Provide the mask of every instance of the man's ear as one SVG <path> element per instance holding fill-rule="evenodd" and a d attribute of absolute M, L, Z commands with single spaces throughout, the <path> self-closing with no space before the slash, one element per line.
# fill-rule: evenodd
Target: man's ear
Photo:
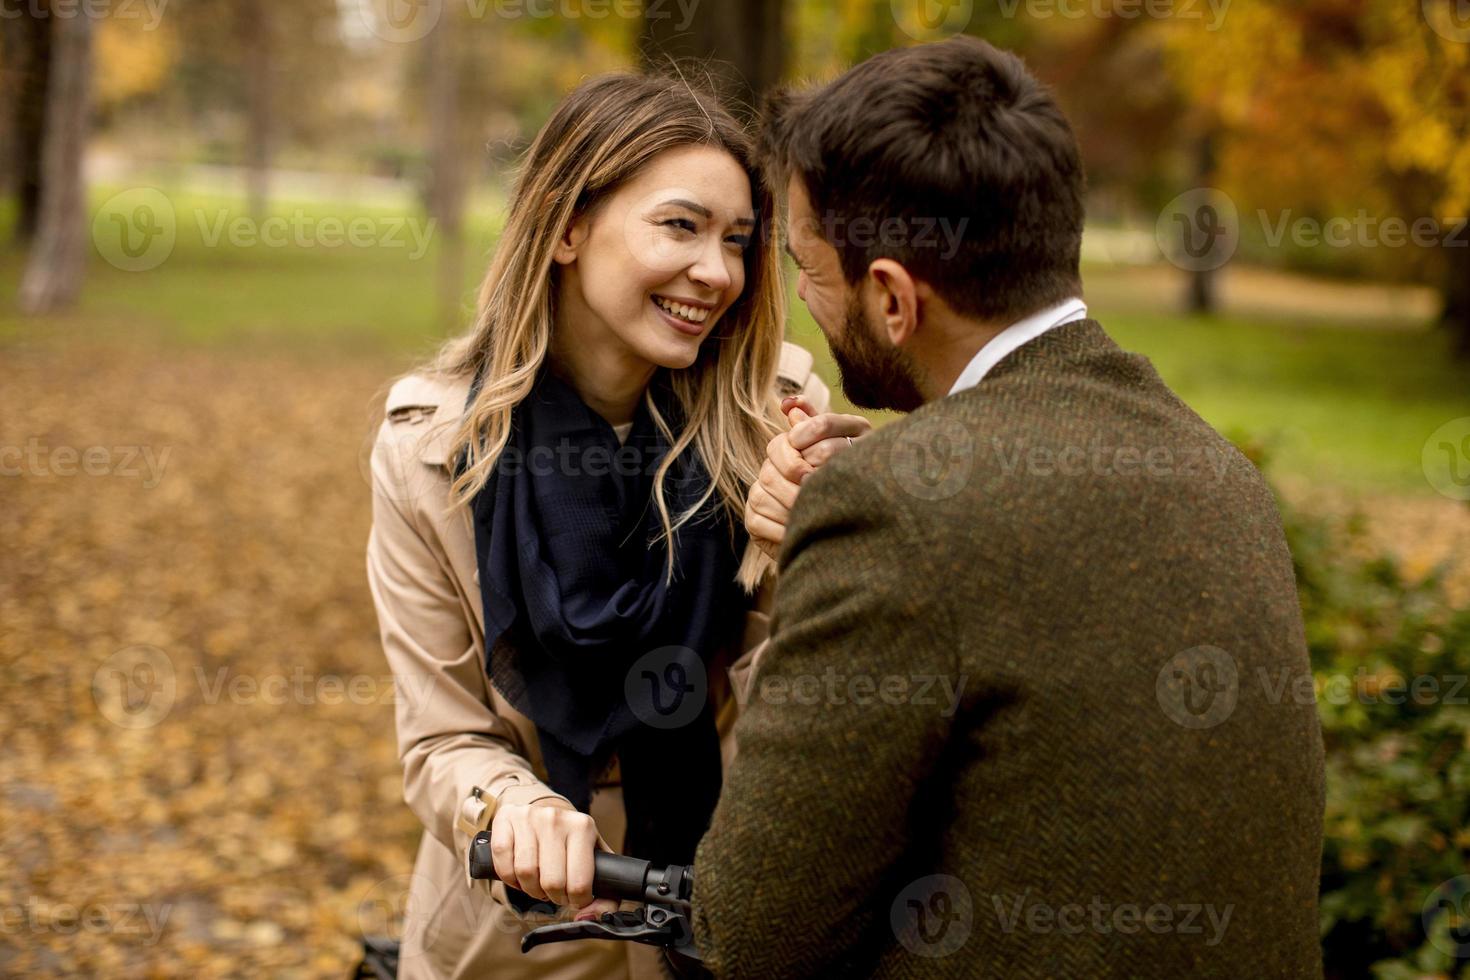
<path fill-rule="evenodd" d="M 575 261 L 582 245 L 587 239 L 589 232 L 589 221 L 587 215 L 582 215 L 573 219 L 557 242 L 553 252 L 553 259 L 557 264 L 568 265 Z"/>
<path fill-rule="evenodd" d="M 893 346 L 901 346 L 914 334 L 919 325 L 920 307 L 919 286 L 910 273 L 900 264 L 892 259 L 879 258 L 868 266 L 867 282 L 876 312 Z"/>

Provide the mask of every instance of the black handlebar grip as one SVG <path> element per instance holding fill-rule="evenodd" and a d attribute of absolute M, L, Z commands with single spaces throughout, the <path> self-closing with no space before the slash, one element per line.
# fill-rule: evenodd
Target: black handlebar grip
<path fill-rule="evenodd" d="M 469 853 L 469 873 L 471 878 L 483 880 L 498 880 L 495 873 L 491 848 L 489 831 L 479 831 L 471 842 Z"/>
<path fill-rule="evenodd" d="M 595 897 L 622 901 L 647 902 L 646 892 L 650 862 L 630 856 L 597 850 L 594 855 L 594 869 L 593 892 Z"/>
<path fill-rule="evenodd" d="M 593 893 L 595 897 L 619 901 L 650 902 L 688 901 L 692 885 L 692 874 L 689 868 L 673 869 L 677 875 L 669 875 L 667 869 L 654 869 L 649 861 L 604 851 L 595 851 Z M 471 842 L 469 853 L 469 874 L 473 879 L 496 880 L 489 831 L 479 831 Z M 665 878 L 673 878 L 672 888 Z"/>

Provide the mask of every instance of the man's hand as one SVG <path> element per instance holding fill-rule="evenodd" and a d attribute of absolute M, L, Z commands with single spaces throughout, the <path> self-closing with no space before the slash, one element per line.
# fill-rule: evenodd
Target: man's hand
<path fill-rule="evenodd" d="M 562 799 L 547 799 L 524 805 L 508 805 L 497 810 L 491 823 L 491 851 L 496 876 L 509 887 L 516 888 L 535 899 L 578 909 L 577 919 L 592 918 L 618 909 L 618 903 L 592 897 L 593 857 L 598 838 L 596 826 L 591 816 L 580 812 Z"/>
<path fill-rule="evenodd" d="M 789 432 L 777 436 L 768 444 L 766 461 L 748 495 L 745 510 L 745 524 L 753 543 L 774 560 L 777 554 L 802 481 L 835 454 L 872 430 L 871 424 L 862 416 L 830 413 L 817 414 L 807 402 L 798 396 L 783 398 L 782 409 L 792 427 Z"/>

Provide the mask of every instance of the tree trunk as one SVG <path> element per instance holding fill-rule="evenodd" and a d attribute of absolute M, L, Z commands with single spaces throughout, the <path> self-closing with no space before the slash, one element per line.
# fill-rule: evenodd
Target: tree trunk
<path fill-rule="evenodd" d="M 646 5 L 638 46 L 642 65 L 658 70 L 667 68 L 670 59 L 694 59 L 709 71 L 712 80 L 736 114 L 749 121 L 758 112 L 760 99 L 781 80 L 785 65 L 784 0 L 728 0 L 695 4 L 689 25 L 682 24 L 686 16 L 678 4 Z"/>
<path fill-rule="evenodd" d="M 36 16 L 31 5 L 19 5 L 16 19 L 7 24 L 4 31 L 3 66 L 4 90 L 14 96 L 7 99 L 7 144 L 8 184 L 16 196 L 17 214 L 14 235 L 16 241 L 26 243 L 33 239 L 38 225 L 42 182 L 42 151 L 48 70 L 50 65 L 51 18 Z"/>
<path fill-rule="evenodd" d="M 460 51 L 455 39 L 455 25 L 446 12 L 432 30 L 429 48 L 430 65 L 429 98 L 431 174 L 430 211 L 439 241 L 436 287 L 438 318 L 442 328 L 449 330 L 458 324 L 464 285 L 462 218 L 465 200 L 465 149 L 462 145 L 460 119 L 459 66 Z"/>
<path fill-rule="evenodd" d="M 1441 322 L 1443 326 L 1451 331 L 1453 352 L 1462 360 L 1470 360 L 1470 223 L 1463 221 L 1447 240 L 1459 246 L 1445 248 L 1447 258 L 1443 309 Z"/>
<path fill-rule="evenodd" d="M 247 199 L 250 215 L 257 223 L 265 219 L 269 205 L 269 178 L 272 159 L 272 134 L 274 84 L 271 73 L 273 62 L 273 41 L 270 3 L 259 0 L 254 0 L 239 8 L 244 15 L 241 26 L 246 63 L 247 109 L 245 158 L 247 163 Z"/>
<path fill-rule="evenodd" d="M 83 166 L 90 102 L 92 17 L 78 15 L 53 18 L 50 66 L 43 151 L 43 172 L 39 224 L 20 287 L 20 308 L 27 314 L 45 313 L 70 305 L 79 294 L 85 268 L 87 236 Z"/>
<path fill-rule="evenodd" d="M 1186 306 L 1190 314 L 1213 314 L 1217 307 L 1217 268 L 1208 268 L 1191 271 Z M 1215 142 L 1213 132 L 1207 130 L 1200 138 L 1197 148 L 1195 187 L 1210 187 L 1215 177 L 1216 167 Z"/>

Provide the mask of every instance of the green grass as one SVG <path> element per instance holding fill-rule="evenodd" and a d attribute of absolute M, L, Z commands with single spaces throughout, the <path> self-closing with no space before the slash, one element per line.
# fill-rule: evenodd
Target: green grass
<path fill-rule="evenodd" d="M 1422 325 L 1400 324 L 1398 329 L 1365 329 L 1283 318 L 1192 318 L 1167 312 L 1171 298 L 1133 297 L 1113 308 L 1094 306 L 1092 312 L 1124 347 L 1148 355 L 1170 385 L 1212 424 L 1234 438 L 1254 438 L 1271 446 L 1277 471 L 1352 491 L 1430 494 L 1418 462 L 1424 441 L 1439 424 L 1470 413 L 1470 367 L 1450 361 L 1446 337 Z M 240 246 L 206 241 L 223 211 L 230 219 L 245 214 L 240 200 L 170 192 L 178 230 L 176 246 L 165 262 L 150 271 L 129 272 L 113 267 L 94 248 L 83 298 L 75 310 L 39 321 L 19 317 L 12 298 L 0 305 L 0 341 L 123 337 L 143 343 L 224 348 L 408 355 L 428 353 L 442 336 L 433 304 L 437 250 L 416 257 L 406 228 L 398 237 L 402 246 Z M 365 219 L 384 236 L 400 218 L 424 219 L 392 208 L 281 201 L 272 212 L 319 227 L 322 218 Z M 465 307 L 499 230 L 498 206 L 480 206 L 466 231 Z M 837 374 L 819 332 L 792 292 L 791 336 L 817 354 L 821 374 L 836 388 Z M 0 254 L 0 283 L 13 298 L 24 256 L 12 248 Z M 94 205 L 101 205 L 116 189 L 95 189 Z M 1107 277 L 1107 269 L 1092 269 L 1090 277 Z M 0 213 L 0 235 L 8 223 Z"/>

